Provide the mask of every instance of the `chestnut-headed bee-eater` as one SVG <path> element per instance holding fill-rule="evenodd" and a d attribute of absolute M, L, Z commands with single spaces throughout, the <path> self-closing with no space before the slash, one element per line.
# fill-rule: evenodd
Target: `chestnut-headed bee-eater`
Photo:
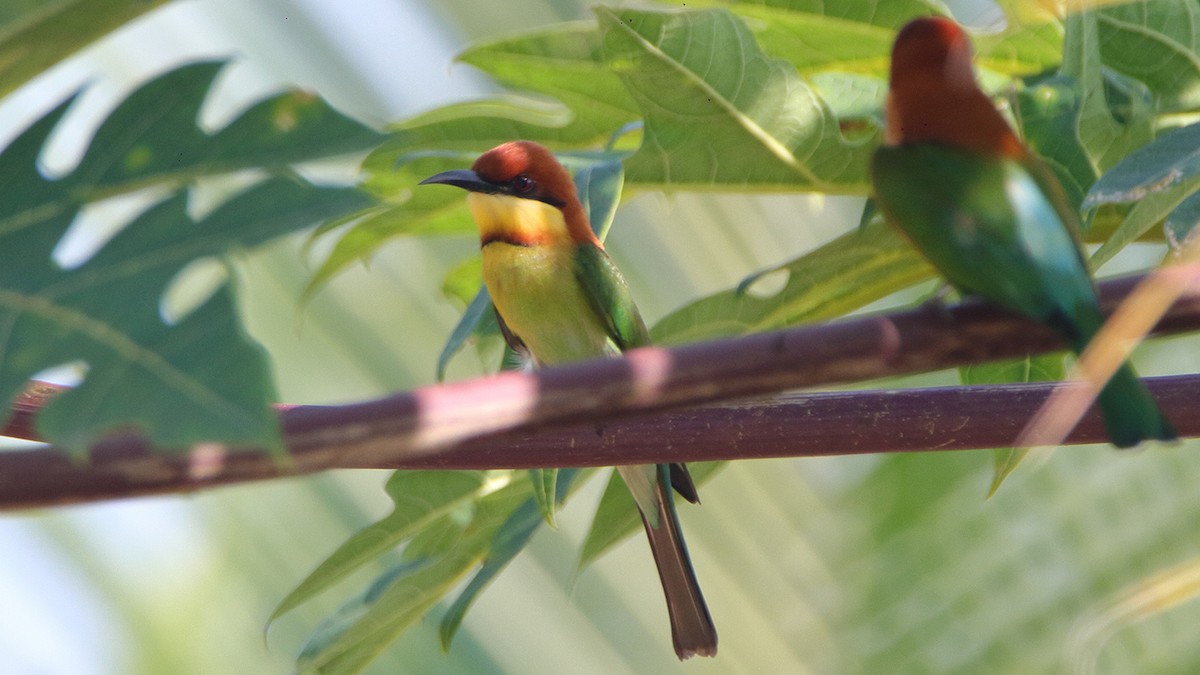
<path fill-rule="evenodd" d="M 970 43 L 962 28 L 948 18 L 919 18 L 907 24 L 897 35 L 892 54 L 884 145 L 873 156 L 872 177 L 876 202 L 886 219 L 899 228 L 952 285 L 1048 325 L 1079 354 L 1104 323 L 1079 237 L 1080 219 L 1051 171 L 1023 144 L 975 81 Z M 1131 447 L 1146 439 L 1173 439 L 1175 432 L 1128 363 L 1120 368 L 1099 394 L 1098 401 L 1110 441 L 1118 447 Z"/>
<path fill-rule="evenodd" d="M 545 147 L 529 141 L 515 141 L 495 147 L 480 156 L 469 170 L 444 171 L 421 182 L 447 184 L 467 190 L 470 210 L 480 233 L 483 277 L 506 339 L 515 348 L 530 355 L 536 364 L 549 366 L 620 354 L 622 350 L 649 345 L 649 335 L 624 279 L 591 228 L 570 174 Z M 664 590 L 676 654 L 681 658 L 716 655 L 717 635 L 691 565 L 673 503 L 672 485 L 689 501 L 697 501 L 694 487 L 683 464 L 617 466 L 639 509 Z"/>

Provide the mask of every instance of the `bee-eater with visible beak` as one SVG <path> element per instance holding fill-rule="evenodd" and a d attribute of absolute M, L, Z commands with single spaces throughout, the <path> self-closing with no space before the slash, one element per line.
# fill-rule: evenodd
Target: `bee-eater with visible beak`
<path fill-rule="evenodd" d="M 480 232 L 483 276 L 506 338 L 513 347 L 528 353 L 537 364 L 549 366 L 618 354 L 624 350 L 649 344 L 648 333 L 623 277 L 592 230 L 569 173 L 546 148 L 533 142 L 517 141 L 498 146 L 480 156 L 469 170 L 445 171 L 421 182 L 452 185 L 467 190 L 470 210 Z M 673 503 L 672 485 L 689 501 L 697 502 L 695 489 L 682 463 L 617 467 L 638 505 L 665 593 L 675 650 L 679 658 L 716 655 L 717 635 L 691 565 Z"/>
<path fill-rule="evenodd" d="M 1104 323 L 1079 236 L 1079 218 L 1052 172 L 1024 146 L 975 81 L 969 39 L 956 23 L 946 18 L 921 18 L 908 23 L 898 34 L 893 48 L 884 145 L 873 155 L 872 176 L 876 201 L 887 220 L 899 228 L 952 285 L 1049 325 L 1079 354 Z M 1174 439 L 1176 433 L 1127 362 L 1119 369 L 1097 397 L 1111 443 L 1128 448 L 1146 439 Z"/>

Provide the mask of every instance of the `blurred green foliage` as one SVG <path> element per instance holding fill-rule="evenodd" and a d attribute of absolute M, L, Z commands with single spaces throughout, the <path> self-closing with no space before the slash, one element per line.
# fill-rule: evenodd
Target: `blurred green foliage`
<path fill-rule="evenodd" d="M 538 140 L 559 151 L 589 188 L 596 227 L 607 227 L 619 201 L 652 224 L 630 232 L 618 215 L 611 248 L 617 258 L 655 260 L 651 271 L 623 264 L 636 289 L 661 304 L 672 283 L 660 270 L 678 266 L 687 302 L 673 312 L 652 311 L 656 341 L 675 344 L 843 316 L 933 278 L 933 272 L 877 220 L 799 254 L 751 238 L 777 236 L 745 221 L 776 212 L 785 233 L 805 228 L 792 201 L 781 216 L 762 200 L 725 201 L 702 193 L 867 195 L 866 162 L 879 138 L 888 52 L 895 29 L 916 14 L 945 12 L 939 1 L 853 2 L 692 2 L 617 9 L 503 38 L 487 37 L 460 57 L 507 89 L 505 94 L 425 112 L 376 135 L 309 96 L 292 92 L 259 104 L 213 135 L 198 129 L 194 117 L 216 71 L 199 65 L 164 76 L 180 107 L 176 116 L 136 123 L 139 114 L 161 109 L 132 94 L 69 181 L 44 180 L 70 214 L 103 197 L 153 187 L 178 198 L 207 177 L 253 170 L 261 182 L 243 197 L 284 190 L 339 198 L 260 233 L 228 233 L 207 256 L 254 245 L 239 264 L 248 282 L 238 288 L 250 331 L 270 348 L 284 395 L 297 390 L 293 370 L 327 380 L 322 398 L 359 397 L 434 376 L 406 369 L 457 353 L 469 344 L 493 362 L 495 329 L 480 301 L 451 335 L 416 331 L 405 320 L 443 286 L 463 306 L 478 286 L 476 265 L 461 262 L 472 227 L 460 196 L 415 189 L 417 181 L 515 136 Z M 1193 670 L 1200 656 L 1192 636 L 1197 500 L 1188 480 L 1196 464 L 1188 443 L 1120 457 L 1098 448 L 1043 455 L 995 490 L 1016 464 L 1011 452 L 991 463 L 972 453 L 735 464 L 704 486 L 705 509 L 684 509 L 685 528 L 722 637 L 722 655 L 712 662 L 686 664 L 690 671 L 945 672 Z M 292 610 L 310 627 L 327 615 L 301 651 L 299 668 L 316 671 L 664 671 L 675 667 L 652 566 L 641 548 L 617 547 L 585 573 L 565 539 L 580 538 L 587 562 L 637 527 L 623 492 L 559 475 L 553 492 L 509 471 L 486 474 L 397 473 L 389 484 L 393 513 L 357 532 L 291 594 L 285 591 L 331 542 L 312 533 L 361 524 L 378 501 L 356 502 L 326 477 L 305 484 L 298 509 L 281 487 L 249 488 L 200 499 L 213 531 L 256 525 L 265 533 L 248 545 L 226 545 L 216 566 L 246 567 L 248 626 L 268 616 L 296 643 Z M 1008 29 L 976 40 L 981 78 L 1028 140 L 1094 214 L 1092 237 L 1105 261 L 1165 220 L 1176 242 L 1194 229 L 1198 167 L 1189 161 L 1190 125 L 1171 142 L 1151 143 L 1158 131 L 1185 124 L 1200 104 L 1200 19 L 1188 0 L 1146 0 L 1050 20 L 1035 2 L 1007 2 Z M 0 71 L 4 92 L 155 3 L 78 1 L 70 4 L 89 24 L 24 71 Z M 134 670 L 176 672 L 195 660 L 172 648 L 152 599 L 111 600 L 116 615 L 146 625 Z M 301 301 L 334 358 L 289 351 L 266 309 Z M 357 190 L 316 185 L 295 168 L 304 161 L 370 148 Z M 329 298 L 349 277 L 357 299 L 395 296 L 393 323 L 369 324 Z M 56 26 L 34 14 L 1 14 L 0 56 Z M 965 382 L 1032 379 L 1057 373 L 1055 364 L 1023 363 L 964 373 Z M 30 278 L 22 264 L 41 265 L 62 232 L 41 228 L 38 247 L 10 247 L 14 278 Z M 209 598 L 239 595 L 223 577 L 198 573 L 190 614 Z M 408 285 L 358 276 L 357 262 L 382 259 L 408 245 L 401 265 L 382 268 Z M 560 533 L 539 526 L 569 490 L 603 500 L 595 520 L 572 501 L 555 514 Z M 85 529 L 51 517 L 47 527 L 66 550 L 84 551 Z M 292 193 L 259 202 L 224 202 L 245 216 L 304 203 Z M 4 152 L 33 181 L 43 137 Z M 136 275 L 121 295 L 159 301 L 163 279 Z M 169 248 L 134 225 L 116 239 L 157 254 Z M 263 239 L 322 223 L 306 247 L 292 240 L 261 248 Z M 1182 371 L 1195 359 L 1150 345 L 1165 370 Z M 272 666 L 230 654 L 204 657 L 228 670 Z M 117 419 L 135 422 L 145 406 L 113 398 Z M 293 264 L 304 250 L 328 254 L 312 274 Z M 348 580 L 360 591 L 345 604 L 323 592 Z M 43 344 L 66 325 L 31 328 L 28 344 Z M 670 218 L 646 196 L 677 190 Z M 116 586 L 95 560 L 86 576 L 98 588 Z M 705 216 L 670 224 L 701 199 Z M 220 424 L 199 423 L 189 439 L 217 434 Z M 946 382 L 944 373 L 888 385 Z M 723 288 L 703 277 L 728 265 Z M 177 226 L 205 226 L 178 209 Z M 64 360 L 59 354 L 24 367 L 35 370 Z M 70 432 L 84 446 L 96 427 Z M 119 364 L 81 350 L 73 357 Z M 88 264 L 61 274 L 78 281 Z M 211 641 L 191 648 L 220 653 Z M 161 259 L 179 268 L 191 258 Z"/>

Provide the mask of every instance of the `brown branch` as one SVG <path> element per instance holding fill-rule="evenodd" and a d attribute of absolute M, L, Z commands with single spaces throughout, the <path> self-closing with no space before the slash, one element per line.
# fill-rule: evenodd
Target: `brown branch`
<path fill-rule="evenodd" d="M 199 489 L 214 485 L 301 474 L 333 468 L 480 468 L 601 465 L 671 460 L 701 460 L 990 447 L 1008 445 L 1049 392 L 1049 384 L 793 395 L 770 400 L 712 406 L 714 402 L 775 394 L 781 391 L 932 370 L 1062 348 L 1057 339 L 1043 328 L 982 303 L 970 302 L 952 307 L 914 310 L 668 349 L 648 348 L 630 352 L 625 359 L 602 360 L 532 373 L 510 373 L 418 390 L 360 404 L 333 407 L 299 406 L 280 411 L 293 462 L 285 466 L 258 452 L 227 452 L 217 446 L 201 446 L 184 455 L 160 455 L 135 436 L 113 438 L 94 446 L 90 464 L 74 463 L 50 448 L 0 453 L 0 508 L 16 508 Z M 1150 385 L 1183 435 L 1200 435 L 1197 395 L 1200 376 L 1180 376 L 1153 380 Z M 1187 291 L 1158 326 L 1160 334 L 1200 328 L 1200 287 Z M 3 433 L 28 437 L 39 403 L 35 395 L 21 405 Z M 1104 438 L 1093 414 L 1070 436 L 1069 443 L 1095 442 Z M 1105 283 L 1101 290 L 1108 306 L 1128 293 L 1136 278 Z"/>

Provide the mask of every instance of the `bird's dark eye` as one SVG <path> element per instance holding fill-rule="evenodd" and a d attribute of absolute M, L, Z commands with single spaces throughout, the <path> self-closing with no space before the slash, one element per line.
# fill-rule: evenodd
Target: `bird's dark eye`
<path fill-rule="evenodd" d="M 518 194 L 528 194 L 534 189 L 536 185 L 533 179 L 524 174 L 519 174 L 513 179 L 511 183 L 513 191 Z"/>

